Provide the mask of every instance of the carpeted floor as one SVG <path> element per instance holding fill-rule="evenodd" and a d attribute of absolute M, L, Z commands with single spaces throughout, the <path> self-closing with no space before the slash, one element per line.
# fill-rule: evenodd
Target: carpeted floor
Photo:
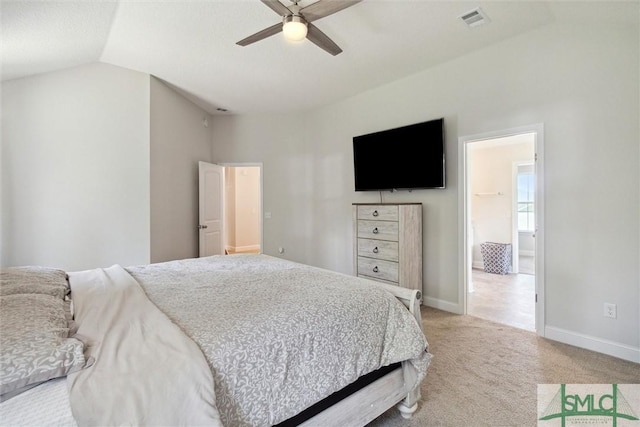
<path fill-rule="evenodd" d="M 533 332 L 515 328 L 470 316 L 457 315 L 424 306 L 422 312 L 423 324 L 433 358 L 426 378 L 421 387 L 422 399 L 416 412 L 410 420 L 404 420 L 396 409 L 391 409 L 368 425 L 372 427 L 420 426 L 492 426 L 537 426 L 537 384 L 640 384 L 640 365 L 624 360 L 540 338 Z"/>

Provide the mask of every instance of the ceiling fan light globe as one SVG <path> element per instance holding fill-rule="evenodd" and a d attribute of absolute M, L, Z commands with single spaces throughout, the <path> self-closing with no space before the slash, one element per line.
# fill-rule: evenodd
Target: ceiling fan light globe
<path fill-rule="evenodd" d="M 283 27 L 283 33 L 286 40 L 293 41 L 300 41 L 305 39 L 307 34 L 307 24 L 299 17 L 293 16 L 289 18 L 291 19 L 285 21 Z"/>

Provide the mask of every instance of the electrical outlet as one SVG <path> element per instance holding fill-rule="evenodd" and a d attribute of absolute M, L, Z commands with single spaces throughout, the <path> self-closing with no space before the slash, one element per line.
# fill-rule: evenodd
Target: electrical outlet
<path fill-rule="evenodd" d="M 617 316 L 617 309 L 616 304 L 606 303 L 604 303 L 604 315 L 605 317 L 614 318 L 614 320 Z"/>

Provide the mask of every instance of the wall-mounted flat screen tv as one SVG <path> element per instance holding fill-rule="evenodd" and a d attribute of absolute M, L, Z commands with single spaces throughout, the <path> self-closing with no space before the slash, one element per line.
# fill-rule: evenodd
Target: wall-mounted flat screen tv
<path fill-rule="evenodd" d="M 444 118 L 437 119 L 353 137 L 355 191 L 372 191 L 414 189 L 445 189 L 445 153 Z"/>

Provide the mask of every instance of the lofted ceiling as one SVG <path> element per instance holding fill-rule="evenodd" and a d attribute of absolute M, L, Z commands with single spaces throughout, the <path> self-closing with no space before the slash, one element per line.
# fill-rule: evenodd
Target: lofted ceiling
<path fill-rule="evenodd" d="M 2 76 L 3 81 L 95 62 L 110 64 L 150 74 L 162 80 L 213 114 L 239 114 L 301 111 L 329 104 L 434 66 L 483 47 L 551 23 L 559 19 L 625 20 L 629 12 L 637 11 L 637 1 L 550 2 L 546 1 L 365 0 L 313 23 L 344 50 L 334 57 L 308 41 L 287 42 L 281 33 L 244 47 L 238 46 L 235 42 L 282 20 L 275 12 L 257 0 L 113 1 L 13 1 L 1 0 Z M 459 17 L 480 6 L 491 22 L 470 28 Z M 303 8 L 316 0 L 301 0 Z M 288 7 L 291 0 L 280 0 Z"/>

